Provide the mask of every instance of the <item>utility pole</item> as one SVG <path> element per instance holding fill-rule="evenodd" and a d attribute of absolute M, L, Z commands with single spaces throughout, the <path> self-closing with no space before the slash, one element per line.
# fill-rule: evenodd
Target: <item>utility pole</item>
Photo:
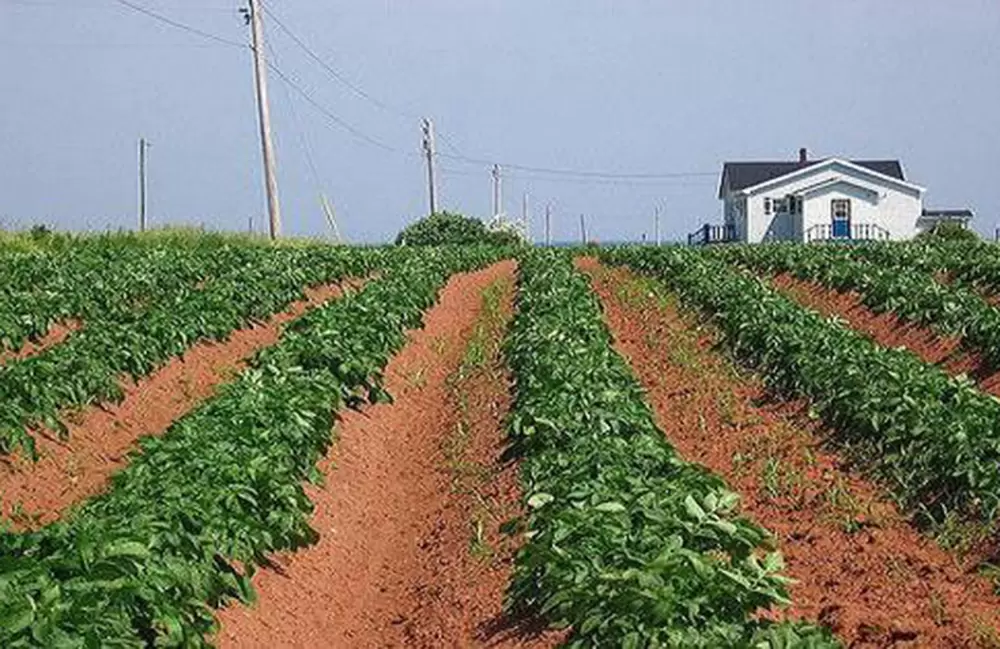
<path fill-rule="evenodd" d="M 580 224 L 581 240 L 581 244 L 585 246 L 587 243 L 587 234 L 586 227 L 585 218 L 584 214 L 580 214 Z"/>
<path fill-rule="evenodd" d="M 253 235 L 254 233 L 254 218 L 251 214 L 248 219 L 248 234 Z"/>
<path fill-rule="evenodd" d="M 530 232 L 529 203 L 529 194 L 526 192 L 523 193 L 522 208 L 522 222 L 526 239 L 526 240 L 531 241 Z"/>
<path fill-rule="evenodd" d="M 260 0 L 249 0 L 249 7 L 247 17 L 252 27 L 252 31 L 255 78 L 264 172 L 264 176 L 268 207 L 270 234 L 271 239 L 275 239 L 281 235 L 281 218 L 275 167 L 275 158 L 271 130 L 270 112 L 267 87 L 267 66 L 264 56 L 264 39 L 261 4 Z"/>
<path fill-rule="evenodd" d="M 147 196 L 146 152 L 151 144 L 144 138 L 140 138 L 139 143 L 139 228 L 140 232 L 145 232 L 147 225 L 147 212 L 146 210 Z"/>
<path fill-rule="evenodd" d="M 545 243 L 546 247 L 551 246 L 551 204 L 547 204 L 545 212 Z"/>
<path fill-rule="evenodd" d="M 495 164 L 492 169 L 493 189 L 493 210 L 494 218 L 498 218 L 500 216 L 502 209 L 502 187 L 501 168 L 499 164 Z"/>
<path fill-rule="evenodd" d="M 660 219 L 661 209 L 658 205 L 655 209 L 654 222 L 654 236 L 655 246 L 659 247 L 661 245 L 660 228 Z"/>
<path fill-rule="evenodd" d="M 435 154 L 435 144 L 433 124 L 431 120 L 425 118 L 422 123 L 423 139 L 423 148 L 427 158 L 427 165 L 429 189 L 429 195 L 430 215 L 438 213 L 437 204 L 434 158 Z"/>

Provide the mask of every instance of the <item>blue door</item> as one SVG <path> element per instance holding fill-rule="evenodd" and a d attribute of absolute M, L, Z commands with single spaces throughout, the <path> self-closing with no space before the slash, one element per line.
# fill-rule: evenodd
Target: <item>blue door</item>
<path fill-rule="evenodd" d="M 833 238 L 847 239 L 851 238 L 851 205 L 849 199 L 833 199 L 831 202 L 831 232 Z"/>

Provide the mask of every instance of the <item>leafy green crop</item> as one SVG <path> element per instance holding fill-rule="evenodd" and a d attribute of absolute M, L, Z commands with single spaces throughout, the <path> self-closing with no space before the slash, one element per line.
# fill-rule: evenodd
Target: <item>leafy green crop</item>
<path fill-rule="evenodd" d="M 181 354 L 199 340 L 221 340 L 235 330 L 275 313 L 303 295 L 303 287 L 370 272 L 392 254 L 385 250 L 320 247 L 302 248 L 247 248 L 243 257 L 226 257 L 232 265 L 200 286 L 177 286 L 170 294 L 159 296 L 151 307 L 127 316 L 117 312 L 113 317 L 101 318 L 69 336 L 64 342 L 31 357 L 0 366 L 0 400 L 5 406 L 0 412 L 0 451 L 21 447 L 34 454 L 34 442 L 27 429 L 42 424 L 64 432 L 60 414 L 66 409 L 121 399 L 121 377 L 144 378 L 168 359 Z"/>
<path fill-rule="evenodd" d="M 70 245 L 55 251 L 8 254 L 0 265 L 0 349 L 19 349 L 27 340 L 42 337 L 57 321 L 81 320 L 88 324 L 104 321 L 113 322 L 131 318 L 157 303 L 173 299 L 177 294 L 232 268 L 252 263 L 266 255 L 268 250 L 259 246 L 233 245 L 227 240 L 209 236 L 188 241 L 156 240 L 150 242 L 126 236 L 104 236 L 74 240 Z"/>
<path fill-rule="evenodd" d="M 811 280 L 840 291 L 855 290 L 861 295 L 865 304 L 877 312 L 892 312 L 904 320 L 930 327 L 943 334 L 960 336 L 966 348 L 979 353 L 991 368 L 1000 368 L 1000 311 L 975 292 L 962 287 L 939 282 L 928 271 L 897 266 L 883 266 L 854 259 L 850 248 L 835 246 L 770 245 L 766 246 L 737 246 L 720 249 L 719 254 L 724 258 L 753 269 L 768 272 L 789 272 L 802 279 Z"/>
<path fill-rule="evenodd" d="M 511 439 L 522 456 L 522 480 L 529 509 L 528 540 L 519 553 L 508 603 L 514 610 L 573 627 L 572 647 L 748 647 L 837 646 L 825 631 L 800 623 L 775 624 L 752 617 L 759 609 L 787 602 L 780 554 L 762 551 L 768 533 L 736 514 L 738 499 L 717 476 L 678 458 L 653 421 L 640 389 L 624 361 L 613 351 L 597 300 L 583 276 L 573 270 L 569 256 L 556 252 L 535 251 L 522 254 L 517 311 L 508 343 L 508 358 L 516 380 L 516 396 L 510 426 Z"/>
<path fill-rule="evenodd" d="M 656 275 L 688 303 L 712 316 L 738 358 L 761 370 L 768 383 L 787 394 L 810 397 L 815 409 L 835 431 L 838 440 L 866 459 L 907 506 L 914 507 L 933 520 L 941 520 L 951 512 L 992 522 L 997 517 L 1000 499 L 1000 401 L 980 391 L 967 379 L 953 378 L 905 350 L 883 348 L 834 319 L 825 318 L 770 289 L 764 282 L 701 252 L 685 248 L 649 249 L 621 248 L 603 252 L 604 260 Z"/>
<path fill-rule="evenodd" d="M 316 478 L 315 463 L 330 444 L 337 409 L 382 396 L 382 370 L 391 354 L 405 342 L 405 329 L 420 326 L 421 316 L 450 274 L 494 261 L 498 251 L 471 248 L 464 251 L 426 250 L 419 255 L 399 255 L 360 292 L 312 310 L 289 327 L 279 344 L 258 354 L 248 370 L 195 412 L 175 422 L 165 436 L 145 439 L 128 467 L 113 478 L 110 489 L 59 521 L 31 534 L 0 533 L 0 647 L 98 647 L 201 646 L 216 627 L 212 610 L 233 598 L 252 599 L 251 574 L 270 552 L 294 549 L 315 540 L 317 533 L 307 525 L 312 506 L 301 483 Z"/>

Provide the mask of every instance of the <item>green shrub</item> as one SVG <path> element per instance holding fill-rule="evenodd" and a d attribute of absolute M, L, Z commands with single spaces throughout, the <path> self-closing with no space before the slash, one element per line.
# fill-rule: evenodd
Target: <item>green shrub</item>
<path fill-rule="evenodd" d="M 449 212 L 442 212 L 433 214 L 406 227 L 397 236 L 396 245 L 430 246 L 482 244 L 505 245 L 515 245 L 521 242 L 514 233 L 502 231 L 489 231 L 481 220 Z"/>
<path fill-rule="evenodd" d="M 928 241 L 980 241 L 979 235 L 974 231 L 957 222 L 947 221 L 939 223 L 929 230 L 918 235 L 917 239 Z"/>

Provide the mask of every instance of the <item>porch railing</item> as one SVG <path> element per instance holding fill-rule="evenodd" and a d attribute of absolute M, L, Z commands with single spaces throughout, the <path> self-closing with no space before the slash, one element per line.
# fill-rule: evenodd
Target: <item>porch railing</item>
<path fill-rule="evenodd" d="M 876 224 L 864 223 L 851 224 L 848 236 L 835 235 L 832 224 L 818 224 L 811 227 L 805 233 L 805 242 L 858 240 L 865 241 L 883 241 L 891 239 L 891 233 L 886 229 Z"/>
<path fill-rule="evenodd" d="M 706 224 L 694 232 L 688 235 L 688 246 L 705 245 L 717 243 L 727 243 L 736 241 L 736 237 L 735 226 L 731 224 L 718 225 Z"/>

